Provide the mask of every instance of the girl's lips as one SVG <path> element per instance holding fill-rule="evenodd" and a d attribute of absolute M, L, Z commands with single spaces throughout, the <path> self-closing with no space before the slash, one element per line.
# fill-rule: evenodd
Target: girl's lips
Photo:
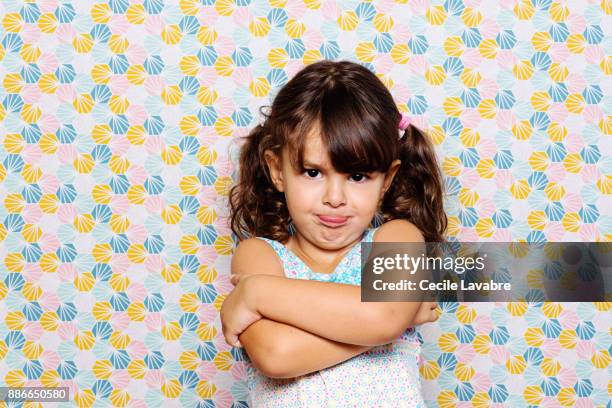
<path fill-rule="evenodd" d="M 330 216 L 326 216 L 320 215 L 318 216 L 320 220 L 323 224 L 324 224 L 332 226 L 338 226 L 344 224 L 348 219 L 348 217 Z"/>

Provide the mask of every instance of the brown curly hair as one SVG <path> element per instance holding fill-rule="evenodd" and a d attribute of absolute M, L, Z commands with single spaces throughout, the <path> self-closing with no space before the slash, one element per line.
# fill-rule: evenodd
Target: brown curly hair
<path fill-rule="evenodd" d="M 288 147 L 293 165 L 303 167 L 303 155 L 306 136 L 315 126 L 320 130 L 320 135 L 335 170 L 342 173 L 386 172 L 395 159 L 401 159 L 401 165 L 382 201 L 377 217 L 384 222 L 395 219 L 406 219 L 419 228 L 427 242 L 443 242 L 448 220 L 443 207 L 443 182 L 432 143 L 420 129 L 410 124 L 399 139 L 398 126 L 401 115 L 390 93 L 377 76 L 365 67 L 353 62 L 323 60 L 307 66 L 295 75 L 277 94 L 268 113 L 260 111 L 265 118 L 264 123 L 255 127 L 242 141 L 237 182 L 229 191 L 231 229 L 239 240 L 260 236 L 286 243 L 290 235 L 291 219 L 283 193 L 275 190 L 264 157 L 265 150 L 271 150 L 280 158 L 282 147 Z"/>

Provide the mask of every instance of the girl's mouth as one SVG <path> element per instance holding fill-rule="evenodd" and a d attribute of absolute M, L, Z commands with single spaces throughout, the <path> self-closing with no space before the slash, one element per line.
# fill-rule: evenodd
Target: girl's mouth
<path fill-rule="evenodd" d="M 336 216 L 332 216 L 318 215 L 319 221 L 323 224 L 327 226 L 334 227 L 338 227 L 344 225 L 347 221 L 349 217 Z"/>

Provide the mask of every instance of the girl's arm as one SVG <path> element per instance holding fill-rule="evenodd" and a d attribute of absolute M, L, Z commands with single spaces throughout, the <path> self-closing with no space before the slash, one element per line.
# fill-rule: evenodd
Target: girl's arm
<path fill-rule="evenodd" d="M 325 338 L 286 324 L 264 318 L 252 324 L 238 337 L 240 341 L 255 366 L 265 375 L 275 378 L 291 378 L 320 370 L 342 362 L 366 351 L 373 347 L 342 343 Z M 240 276 L 247 276 L 253 273 L 261 273 L 276 276 L 284 276 L 282 266 L 273 250 L 263 241 L 256 239 L 250 239 L 240 243 L 232 259 L 232 272 Z M 415 321 L 409 327 L 437 320 L 437 315 L 431 311 L 435 304 L 431 304 L 427 307 L 421 307 Z"/>
<path fill-rule="evenodd" d="M 327 339 L 288 325 L 263 318 L 249 326 L 238 338 L 247 352 L 253 364 L 265 375 L 272 378 L 292 378 L 321 370 L 345 361 L 370 349 L 370 346 L 363 346 L 340 343 Z"/>
<path fill-rule="evenodd" d="M 242 289 L 249 309 L 264 317 L 296 327 L 325 338 L 343 343 L 368 346 L 374 346 L 388 343 L 399 337 L 404 330 L 412 325 L 413 320 L 422 302 L 387 302 L 369 303 L 361 302 L 360 286 L 292 279 L 267 275 L 249 275 L 240 282 L 245 284 Z"/>
<path fill-rule="evenodd" d="M 245 289 L 245 300 L 250 309 L 269 319 L 288 324 L 325 338 L 343 343 L 370 346 L 389 343 L 399 336 L 411 324 L 422 302 L 361 302 L 361 290 L 360 286 L 304 280 L 288 279 L 283 277 L 264 275 L 253 275 L 244 279 Z M 424 243 L 423 235 L 414 225 L 404 220 L 393 220 L 382 225 L 375 235 L 374 242 L 409 242 Z"/>
<path fill-rule="evenodd" d="M 361 290 L 359 286 L 313 281 L 289 279 L 279 276 L 249 274 L 246 278 L 242 279 L 232 294 L 232 299 L 225 300 L 227 317 L 224 332 L 230 345 L 237 340 L 236 336 L 249 326 L 232 319 L 231 315 L 243 317 L 247 314 L 260 316 L 296 327 L 328 339 L 344 343 L 371 346 L 388 343 L 398 337 L 411 323 L 420 306 L 420 302 L 361 302 Z M 423 242 L 423 237 L 419 230 L 411 224 L 403 220 L 393 220 L 379 227 L 375 241 L 386 242 Z M 240 256 L 242 269 L 257 271 L 265 265 L 270 265 L 270 258 L 265 262 L 257 262 L 257 257 L 261 258 L 264 254 L 251 253 L 252 257 Z M 244 313 L 232 313 L 231 309 L 241 307 Z M 278 267 L 282 270 L 280 263 L 275 256 Z"/>
<path fill-rule="evenodd" d="M 249 326 L 239 337 L 240 342 L 248 354 L 251 361 L 264 375 L 274 378 L 291 378 L 320 370 L 342 362 L 371 348 L 370 346 L 360 346 L 332 341 L 286 324 L 263 318 Z M 236 249 L 232 261 L 232 272 L 242 278 L 257 273 L 279 276 L 284 276 L 283 268 L 274 252 L 269 245 L 258 239 L 248 239 L 240 243 Z"/>
<path fill-rule="evenodd" d="M 333 341 L 285 324 L 264 318 L 250 325 L 239 337 L 240 342 L 246 349 L 253 364 L 265 375 L 272 378 L 292 378 L 321 370 L 345 361 L 368 350 L 373 347 L 347 344 Z M 436 321 L 438 317 L 436 302 L 423 302 L 414 325 L 418 325 Z"/>

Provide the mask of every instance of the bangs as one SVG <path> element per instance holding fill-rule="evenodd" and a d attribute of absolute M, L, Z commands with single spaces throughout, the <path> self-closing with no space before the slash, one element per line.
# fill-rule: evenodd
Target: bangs
<path fill-rule="evenodd" d="M 319 111 L 312 111 L 299 121 L 299 125 L 292 131 L 286 133 L 290 159 L 294 167 L 303 171 L 304 165 L 304 155 L 306 138 L 313 132 L 317 132 L 327 153 L 334 169 L 340 173 L 355 173 L 386 172 L 393 161 L 399 153 L 397 140 L 398 136 L 397 126 L 390 120 L 385 120 L 380 110 L 370 104 L 359 103 L 354 93 L 349 93 L 345 86 L 339 85 L 323 93 L 318 101 Z"/>

